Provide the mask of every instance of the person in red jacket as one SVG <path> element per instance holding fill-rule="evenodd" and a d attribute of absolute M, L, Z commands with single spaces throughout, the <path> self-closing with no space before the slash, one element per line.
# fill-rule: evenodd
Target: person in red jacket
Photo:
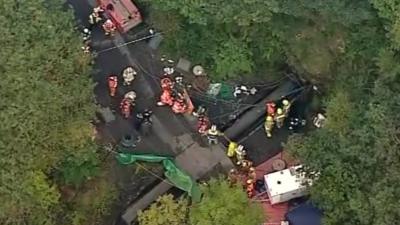
<path fill-rule="evenodd" d="M 197 125 L 197 129 L 198 131 L 201 135 L 205 135 L 207 132 L 209 126 L 209 122 L 207 117 L 203 115 L 202 115 L 198 117 Z"/>
<path fill-rule="evenodd" d="M 113 75 L 112 75 L 108 77 L 108 84 L 110 95 L 111 97 L 115 96 L 118 84 L 118 80 L 117 76 Z"/>
<path fill-rule="evenodd" d="M 130 99 L 126 98 L 124 98 L 121 103 L 120 106 L 121 112 L 124 118 L 126 119 L 130 117 L 131 113 L 131 105 L 132 103 Z"/>
<path fill-rule="evenodd" d="M 267 116 L 269 116 L 274 117 L 276 110 L 276 104 L 273 102 L 269 102 L 266 104 L 267 112 Z"/>
<path fill-rule="evenodd" d="M 109 19 L 107 19 L 102 26 L 105 32 L 105 35 L 109 35 L 113 36 L 115 34 L 116 28 L 115 24 Z"/>

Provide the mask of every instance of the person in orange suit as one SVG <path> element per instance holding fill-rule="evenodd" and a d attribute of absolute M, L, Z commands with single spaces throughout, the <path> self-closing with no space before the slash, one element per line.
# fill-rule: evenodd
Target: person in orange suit
<path fill-rule="evenodd" d="M 158 106 L 163 106 L 165 105 L 172 106 L 174 102 L 174 98 L 172 96 L 172 82 L 170 78 L 166 77 L 165 76 L 162 80 L 161 78 L 161 83 L 162 93 L 160 97 L 160 101 L 158 102 L 157 103 Z"/>
<path fill-rule="evenodd" d="M 207 117 L 203 115 L 202 115 L 198 117 L 197 125 L 197 129 L 198 131 L 201 135 L 205 135 L 207 132 L 209 126 L 209 122 Z"/>
<path fill-rule="evenodd" d="M 117 76 L 113 75 L 112 75 L 108 77 L 108 84 L 110 95 L 110 96 L 114 97 L 115 96 L 118 84 L 118 81 Z"/>
<path fill-rule="evenodd" d="M 174 102 L 172 106 L 172 111 L 177 114 L 185 113 L 187 109 L 187 106 L 182 96 L 178 96 L 178 97 Z"/>

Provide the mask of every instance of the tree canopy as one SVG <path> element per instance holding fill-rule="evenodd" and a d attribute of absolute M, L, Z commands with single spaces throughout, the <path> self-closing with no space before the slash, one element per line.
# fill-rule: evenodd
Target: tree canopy
<path fill-rule="evenodd" d="M 258 225 L 265 221 L 265 216 L 260 204 L 249 200 L 246 193 L 240 185 L 232 186 L 230 184 L 226 179 L 211 179 L 208 184 L 202 187 L 202 190 L 204 194 L 202 201 L 198 204 L 193 205 L 190 211 L 190 217 L 189 215 L 190 224 L 195 225 L 205 225 L 222 224 L 239 225 L 243 224 L 254 225 Z"/>
<path fill-rule="evenodd" d="M 187 201 L 183 199 L 174 200 L 172 195 L 166 195 L 162 196 L 146 210 L 139 213 L 139 225 L 163 225 L 165 224 L 178 225 L 190 224 L 193 225 L 208 225 L 219 224 L 240 225 L 244 224 L 249 225 L 258 225 L 265 221 L 265 216 L 260 203 L 251 202 L 248 198 L 246 193 L 240 185 L 232 186 L 224 177 L 217 179 L 211 179 L 206 185 L 202 185 L 201 188 L 204 194 L 200 203 L 193 203 L 189 206 Z"/>
<path fill-rule="evenodd" d="M 138 212 L 138 220 L 140 225 L 163 225 L 167 224 L 172 225 L 181 225 L 186 224 L 187 218 L 188 207 L 188 203 L 186 199 L 182 198 L 175 201 L 173 195 L 169 194 L 165 195 L 159 197 L 155 203 L 151 205 L 149 209 L 142 211 Z"/>
<path fill-rule="evenodd" d="M 91 140 L 92 129 L 90 123 L 94 108 L 92 102 L 92 84 L 89 77 L 90 68 L 88 64 L 89 57 L 83 56 L 80 50 L 81 41 L 73 27 L 73 16 L 71 12 L 61 9 L 63 1 L 13 1 L 0 0 L 0 30 L 1 34 L 0 43 L 2 47 L 0 54 L 0 72 L 2 79 L 0 83 L 0 93 L 2 97 L 0 103 L 0 168 L 1 172 L 0 195 L 0 223 L 6 225 L 31 224 L 29 225 L 60 224 L 56 221 L 60 207 L 60 193 L 57 185 L 70 182 L 63 177 L 53 177 L 60 171 L 66 171 L 65 165 L 74 162 L 78 159 L 82 162 L 89 162 L 93 165 L 97 165 L 96 147 Z"/>

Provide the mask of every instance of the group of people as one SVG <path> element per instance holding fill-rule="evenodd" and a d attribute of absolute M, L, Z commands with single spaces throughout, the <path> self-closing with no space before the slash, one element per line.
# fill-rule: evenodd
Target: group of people
<path fill-rule="evenodd" d="M 161 61 L 165 64 L 163 70 L 164 74 L 160 82 L 161 90 L 162 88 L 160 99 L 157 103 L 158 106 L 167 106 L 171 107 L 171 110 L 176 114 L 182 114 L 191 111 L 190 100 L 188 98 L 183 81 L 183 76 L 176 73 L 173 65 L 175 61 L 171 60 L 168 60 L 163 57 Z"/>
<path fill-rule="evenodd" d="M 131 115 L 132 108 L 135 104 L 136 98 L 136 92 L 132 90 L 125 93 L 120 105 L 121 114 L 122 114 L 124 118 L 129 118 Z M 128 66 L 122 71 L 123 83 L 124 86 L 128 86 L 131 85 L 135 78 L 137 74 L 137 72 L 132 66 Z M 118 77 L 117 75 L 110 75 L 107 80 L 108 84 L 109 93 L 111 97 L 115 97 L 119 86 L 119 82 Z"/>
<path fill-rule="evenodd" d="M 271 101 L 271 102 L 266 103 L 266 117 L 264 125 L 264 127 L 267 137 L 272 137 L 272 131 L 274 127 L 281 128 L 283 125 L 286 117 L 287 118 L 288 117 L 291 106 L 291 102 L 287 99 L 283 99 L 278 107 L 276 103 Z"/>
<path fill-rule="evenodd" d="M 227 156 L 231 158 L 235 157 L 236 164 L 239 169 L 232 169 L 229 174 L 228 179 L 233 183 L 238 182 L 239 177 L 241 181 L 245 181 L 245 187 L 249 198 L 254 197 L 256 178 L 256 171 L 253 166 L 253 162 L 246 158 L 247 153 L 244 146 L 232 141 L 228 144 Z"/>
<path fill-rule="evenodd" d="M 106 19 L 104 13 L 104 9 L 103 9 L 99 6 L 95 7 L 90 15 L 88 20 L 89 26 L 83 29 L 82 33 L 83 37 L 83 44 L 82 49 L 84 53 L 90 53 L 91 49 L 91 31 L 95 26 L 103 21 L 102 25 L 101 25 L 105 33 L 105 35 L 109 35 L 112 36 L 116 33 L 117 28 L 114 22 L 110 19 Z"/>

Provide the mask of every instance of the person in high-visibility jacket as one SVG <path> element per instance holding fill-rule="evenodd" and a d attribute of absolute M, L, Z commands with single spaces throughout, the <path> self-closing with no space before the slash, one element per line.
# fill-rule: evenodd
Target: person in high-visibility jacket
<path fill-rule="evenodd" d="M 268 115 L 266 118 L 266 120 L 264 124 L 264 128 L 267 135 L 267 137 L 270 137 L 268 138 L 272 137 L 272 130 L 274 126 L 274 121 L 273 117 Z"/>
<path fill-rule="evenodd" d="M 113 36 L 115 34 L 116 28 L 115 24 L 109 19 L 107 19 L 102 26 L 105 32 L 105 35 L 109 35 Z"/>
<path fill-rule="evenodd" d="M 286 115 L 284 114 L 282 109 L 280 108 L 278 108 L 276 112 L 276 114 L 274 118 L 277 128 L 281 128 L 283 125 Z"/>
<path fill-rule="evenodd" d="M 284 117 L 288 117 L 290 111 L 291 105 L 290 101 L 286 99 L 283 99 L 282 102 L 282 106 L 283 114 L 286 116 Z"/>
<path fill-rule="evenodd" d="M 235 156 L 236 150 L 238 146 L 239 145 L 235 142 L 233 142 L 231 141 L 228 146 L 227 152 L 227 156 L 230 157 L 231 157 Z"/>
<path fill-rule="evenodd" d="M 117 76 L 113 75 L 112 75 L 108 77 L 108 84 L 110 96 L 115 96 L 118 84 L 118 80 Z"/>

